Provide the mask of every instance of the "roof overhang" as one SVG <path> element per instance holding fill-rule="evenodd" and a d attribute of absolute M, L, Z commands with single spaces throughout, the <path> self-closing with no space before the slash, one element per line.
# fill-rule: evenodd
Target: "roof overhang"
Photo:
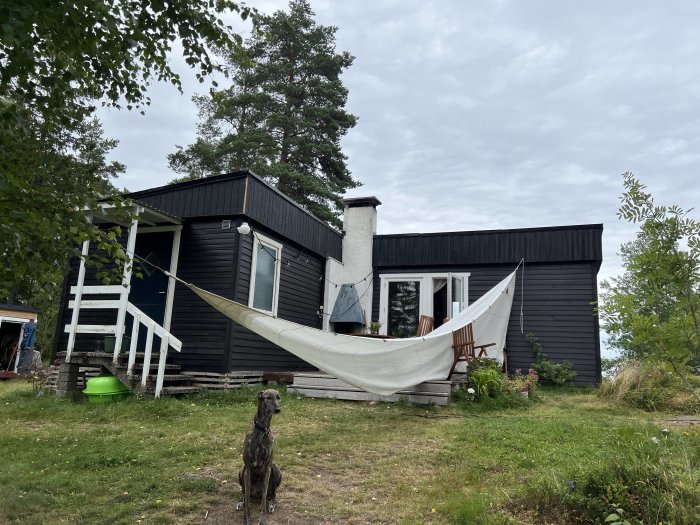
<path fill-rule="evenodd" d="M 133 199 L 129 199 L 123 205 L 116 205 L 112 203 L 104 202 L 98 204 L 99 208 L 99 213 L 94 216 L 124 226 L 130 226 L 126 221 L 124 211 L 128 212 L 132 217 L 138 220 L 140 225 L 153 226 L 178 225 L 182 225 L 182 219 Z"/>

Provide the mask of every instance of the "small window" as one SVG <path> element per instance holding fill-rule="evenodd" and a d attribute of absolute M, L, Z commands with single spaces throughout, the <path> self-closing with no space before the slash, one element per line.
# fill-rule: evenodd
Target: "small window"
<path fill-rule="evenodd" d="M 277 308 L 279 289 L 280 265 L 282 245 L 260 235 L 256 234 L 254 239 L 251 272 L 251 279 L 248 306 L 275 315 L 277 314 Z"/>

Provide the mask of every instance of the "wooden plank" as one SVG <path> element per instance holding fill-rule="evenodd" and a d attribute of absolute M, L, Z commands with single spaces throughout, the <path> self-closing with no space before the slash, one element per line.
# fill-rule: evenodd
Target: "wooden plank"
<path fill-rule="evenodd" d="M 133 317 L 139 316 L 142 324 L 148 327 L 152 326 L 155 334 L 162 339 L 167 338 L 170 346 L 177 351 L 181 351 L 182 346 L 182 342 L 177 338 L 168 332 L 161 326 L 131 303 L 127 303 L 127 310 Z"/>
<path fill-rule="evenodd" d="M 434 396 L 416 395 L 394 394 L 387 396 L 381 396 L 367 392 L 359 391 L 352 391 L 298 388 L 294 387 L 289 387 L 288 392 L 308 397 L 319 398 L 325 398 L 358 401 L 371 401 L 394 402 L 404 399 L 411 403 L 426 405 L 434 405 L 443 406 L 447 404 L 448 400 L 448 396 Z"/>
<path fill-rule="evenodd" d="M 161 341 L 159 361 L 158 368 L 156 384 L 154 395 L 155 398 L 159 398 L 163 385 L 165 375 L 165 367 L 166 363 L 167 355 L 168 344 L 166 339 L 162 339 Z"/>
<path fill-rule="evenodd" d="M 101 294 L 115 294 L 119 295 L 124 288 L 120 285 L 110 285 L 106 286 L 100 285 L 92 285 L 88 286 L 82 286 L 82 295 Z M 71 286 L 70 293 L 74 295 L 77 293 L 79 286 Z"/>
<path fill-rule="evenodd" d="M 258 376 L 262 377 L 263 371 L 239 371 L 223 373 L 215 372 L 182 371 L 183 374 L 198 376 L 225 377 L 241 377 Z"/>
<path fill-rule="evenodd" d="M 301 372 L 294 374 L 294 381 L 293 386 L 299 386 L 303 387 L 314 386 L 318 386 L 343 389 L 346 390 L 361 390 L 335 377 L 324 374 L 317 374 Z M 401 390 L 401 393 L 424 392 L 449 393 L 452 389 L 452 381 L 426 381 L 412 387 Z"/>
<path fill-rule="evenodd" d="M 75 333 L 90 334 L 109 334 L 113 335 L 116 334 L 116 325 L 77 325 Z M 65 332 L 70 333 L 71 329 L 71 325 L 65 325 L 64 330 Z"/>
<path fill-rule="evenodd" d="M 85 240 L 82 245 L 82 256 L 80 260 L 77 285 L 74 292 L 78 307 L 73 309 L 70 326 L 68 330 L 69 336 L 67 347 L 66 361 L 70 361 L 70 356 L 74 348 L 75 342 L 75 337 L 77 333 L 77 328 L 79 320 L 79 314 L 80 304 L 84 288 L 85 273 L 86 271 L 85 260 L 89 252 L 89 240 Z"/>
<path fill-rule="evenodd" d="M 293 385 L 295 387 L 321 387 L 336 388 L 348 390 L 362 390 L 334 377 L 310 376 L 300 376 L 295 374 Z M 445 381 L 439 382 L 425 382 L 415 386 L 401 390 L 401 393 L 424 392 L 447 393 L 451 392 L 451 382 Z"/>
<path fill-rule="evenodd" d="M 113 309 L 118 308 L 120 304 L 120 300 L 80 300 L 80 309 Z M 72 300 L 69 303 L 69 308 L 73 309 L 77 303 L 76 301 Z"/>
<path fill-rule="evenodd" d="M 130 284 L 133 267 L 133 262 L 130 264 L 125 264 L 123 270 L 123 277 L 122 282 L 125 286 L 121 286 L 120 303 L 118 310 L 116 325 L 117 326 L 115 346 L 113 358 L 116 364 L 121 348 L 125 321 L 130 290 Z M 138 225 L 138 213 L 133 219 L 129 231 L 126 250 L 127 254 L 134 254 Z"/>
<path fill-rule="evenodd" d="M 133 370 L 136 358 L 137 350 L 138 336 L 141 322 L 140 315 L 136 314 L 133 319 L 132 332 L 130 345 L 128 359 L 127 373 L 127 377 L 131 377 L 133 374 Z"/>
<path fill-rule="evenodd" d="M 448 398 L 450 393 L 444 392 L 416 391 L 402 391 L 387 395 L 380 395 L 353 388 L 348 389 L 317 386 L 311 386 L 307 387 L 294 385 L 290 388 L 294 388 L 301 391 L 333 391 L 346 394 L 351 397 L 355 394 L 367 394 L 371 396 L 376 396 L 376 400 L 381 400 L 394 399 L 394 397 L 405 398 L 416 396 L 428 398 Z"/>
<path fill-rule="evenodd" d="M 145 324 L 148 330 L 147 333 L 145 350 L 143 360 L 143 370 L 141 383 L 143 388 L 145 386 L 152 366 L 151 364 L 152 348 L 154 328 L 155 323 L 152 321 Z"/>

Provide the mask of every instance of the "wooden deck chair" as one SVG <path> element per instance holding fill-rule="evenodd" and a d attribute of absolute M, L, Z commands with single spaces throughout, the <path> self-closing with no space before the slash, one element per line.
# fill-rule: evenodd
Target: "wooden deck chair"
<path fill-rule="evenodd" d="M 420 315 L 419 321 L 416 333 L 416 337 L 421 337 L 429 333 L 433 330 L 434 322 L 433 317 L 425 315 Z"/>
<path fill-rule="evenodd" d="M 478 345 L 474 344 L 473 346 L 474 350 L 474 354 L 476 354 L 477 349 L 479 354 L 475 357 L 486 357 L 486 348 L 497 345 L 494 343 L 487 343 L 489 344 Z M 470 323 L 466 326 L 467 330 L 467 336 L 469 340 L 474 341 L 473 330 L 472 323 Z"/>
<path fill-rule="evenodd" d="M 475 345 L 474 340 L 472 323 L 451 332 L 453 333 L 453 342 L 454 360 L 447 379 L 450 379 L 453 374 L 458 362 L 463 361 L 467 362 L 476 357 L 482 357 L 486 355 L 486 348 L 494 345 L 497 343 L 490 343 L 482 345 Z M 478 349 L 478 356 L 475 354 Z"/>

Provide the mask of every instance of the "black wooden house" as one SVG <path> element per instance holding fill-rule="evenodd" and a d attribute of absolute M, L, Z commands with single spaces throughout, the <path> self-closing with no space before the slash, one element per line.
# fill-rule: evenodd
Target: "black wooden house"
<path fill-rule="evenodd" d="M 431 313 L 438 321 L 470 303 L 515 268 L 521 257 L 526 259 L 524 289 L 525 331 L 537 334 L 549 358 L 571 360 L 583 385 L 600 380 L 599 328 L 592 304 L 597 298 L 596 276 L 601 262 L 601 225 L 477 232 L 401 235 L 376 235 L 376 198 L 346 200 L 344 233 L 336 231 L 250 172 L 244 171 L 130 193 L 136 219 L 123 240 L 137 255 L 199 287 L 300 324 L 334 330 L 329 320 L 341 284 L 351 283 L 364 288 L 359 301 L 364 317 L 356 321 L 365 327 L 372 320 L 382 321 L 384 331 L 395 329 L 386 306 L 389 294 L 406 288 L 405 282 L 422 282 L 425 293 L 401 312 L 407 314 Z M 136 335 L 139 347 L 145 345 L 146 331 L 133 328 L 140 322 L 167 347 L 180 350 L 169 354 L 167 360 L 189 371 L 221 372 L 251 370 L 287 372 L 313 369 L 309 364 L 245 329 L 208 306 L 190 290 L 143 263 L 142 280 L 125 271 L 130 288 L 101 286 L 93 272 L 75 259 L 67 276 L 54 352 L 94 350 L 106 335 Z M 511 370 L 529 367 L 533 353 L 520 329 L 520 288 L 517 290 L 507 340 Z M 84 254 L 93 249 L 84 245 Z"/>
<path fill-rule="evenodd" d="M 139 256 L 186 281 L 227 298 L 255 306 L 274 315 L 310 326 L 320 327 L 323 304 L 325 263 L 328 257 L 341 259 L 342 235 L 253 174 L 245 171 L 155 188 L 130 194 L 137 221 L 132 250 Z M 133 309 L 156 323 L 156 336 L 161 328 L 181 344 L 180 352 L 169 352 L 168 362 L 181 365 L 184 370 L 224 372 L 232 370 L 289 371 L 313 369 L 308 364 L 235 323 L 210 307 L 188 289 L 145 263 L 141 263 L 143 277 L 129 276 L 131 285 L 127 293 L 114 286 L 101 286 L 90 268 L 84 269 L 82 303 L 78 316 L 74 316 L 81 266 L 76 257 L 67 277 L 54 353 L 65 351 L 90 351 L 101 347 L 104 336 L 115 335 L 120 325 L 118 302 L 122 293 L 126 310 Z M 125 340 L 131 332 L 134 319 L 127 314 L 121 322 Z M 89 309 L 99 306 L 84 299 L 108 298 L 113 308 Z M 139 351 L 145 346 L 144 329 L 139 332 Z M 252 231 L 244 235 L 237 230 L 245 223 Z"/>
<path fill-rule="evenodd" d="M 580 384 L 594 384 L 601 380 L 599 327 L 595 306 L 597 299 L 597 274 L 602 261 L 602 224 L 507 230 L 375 236 L 373 245 L 374 293 L 372 317 L 387 325 L 390 313 L 384 303 L 395 305 L 400 290 L 391 291 L 391 283 L 423 283 L 423 308 L 434 317 L 437 327 L 448 314 L 447 306 L 458 300 L 471 304 L 513 270 L 520 260 L 525 259 L 518 273 L 506 343 L 509 370 L 528 369 L 533 361 L 534 353 L 526 334 L 532 333 L 539 341 L 547 358 L 555 362 L 570 361 L 577 374 L 576 382 Z M 436 281 L 450 279 L 451 289 L 435 286 Z M 412 294 L 407 301 L 421 301 Z M 523 316 L 521 325 L 521 304 Z"/>

